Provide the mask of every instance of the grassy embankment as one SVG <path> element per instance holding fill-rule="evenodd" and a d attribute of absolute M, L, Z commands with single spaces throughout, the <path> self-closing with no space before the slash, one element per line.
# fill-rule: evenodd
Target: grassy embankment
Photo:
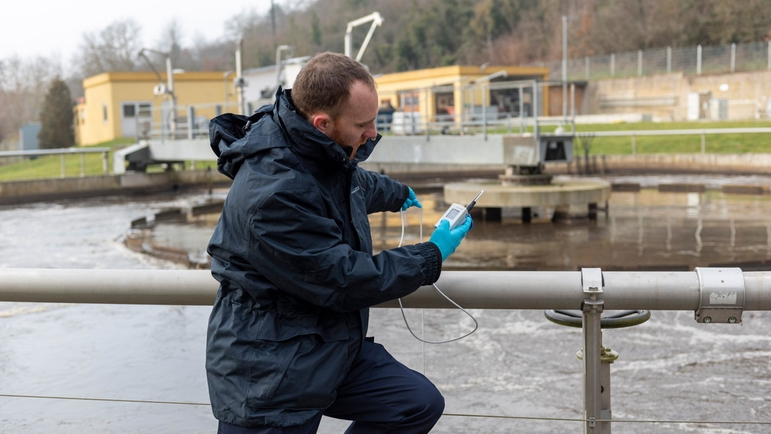
<path fill-rule="evenodd" d="M 0 160 L 0 182 L 7 181 L 54 178 L 61 178 L 62 170 L 61 155 L 38 157 L 34 159 L 24 159 L 16 158 L 15 162 L 5 164 Z M 103 158 L 102 153 L 85 154 L 84 176 L 95 176 L 104 175 Z M 113 165 L 113 152 L 136 142 L 133 138 L 123 138 L 82 148 L 97 147 L 105 147 L 110 148 L 108 155 L 108 173 L 112 173 Z M 65 155 L 65 177 L 78 177 L 81 173 L 81 157 L 78 153 L 71 155 Z M 209 164 L 215 169 L 215 161 L 209 162 L 196 162 L 196 168 L 204 170 Z M 164 169 L 159 165 L 155 165 L 148 168 L 148 172 L 159 172 Z"/>
<path fill-rule="evenodd" d="M 683 129 L 744 128 L 771 127 L 771 120 L 757 121 L 685 122 L 595 124 L 589 125 L 576 125 L 577 133 L 595 131 L 671 130 Z M 771 134 L 712 134 L 706 136 L 706 153 L 771 153 Z M 26 159 L 9 164 L 0 165 L 0 182 L 6 181 L 32 179 L 57 178 L 61 176 L 61 156 L 44 156 L 32 160 Z M 675 136 L 639 136 L 635 138 L 636 150 L 637 154 L 668 153 L 701 153 L 701 135 L 677 135 Z M 632 137 L 596 137 L 589 140 L 591 155 L 632 155 Z M 103 174 L 102 154 L 86 154 L 85 159 L 85 176 L 95 176 Z M 65 159 L 65 176 L 70 177 L 81 176 L 81 155 L 67 155 Z M 112 171 L 112 152 L 133 143 L 134 139 L 118 139 L 113 141 L 92 145 L 96 147 L 109 147 L 111 151 L 108 156 L 108 171 Z M 196 169 L 204 169 L 208 166 L 215 167 L 214 161 L 196 162 Z M 582 139 L 578 139 L 575 145 L 576 154 L 583 154 Z M 148 172 L 158 172 L 164 169 L 157 165 L 148 167 Z M 546 132 L 552 132 L 556 126 L 552 125 L 541 128 Z M 507 133 L 508 127 L 497 131 L 491 129 L 490 133 Z"/>

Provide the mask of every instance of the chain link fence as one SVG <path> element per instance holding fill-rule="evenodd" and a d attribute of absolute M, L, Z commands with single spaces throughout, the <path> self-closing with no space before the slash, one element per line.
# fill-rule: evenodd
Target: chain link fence
<path fill-rule="evenodd" d="M 601 56 L 591 56 L 567 59 L 567 78 L 572 81 L 583 80 L 594 80 L 615 77 L 619 78 L 680 72 L 684 74 L 693 75 L 763 70 L 767 69 L 771 70 L 771 41 L 710 46 L 671 47 L 610 54 Z M 562 80 L 562 63 L 559 61 L 535 63 L 527 66 L 538 66 L 550 68 L 550 80 Z"/>

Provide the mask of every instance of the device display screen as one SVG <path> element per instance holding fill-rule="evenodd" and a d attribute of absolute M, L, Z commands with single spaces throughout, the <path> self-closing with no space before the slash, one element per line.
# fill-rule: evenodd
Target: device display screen
<path fill-rule="evenodd" d="M 452 209 L 448 214 L 446 218 L 446 219 L 451 220 L 452 220 L 458 215 L 460 211 L 456 209 Z"/>

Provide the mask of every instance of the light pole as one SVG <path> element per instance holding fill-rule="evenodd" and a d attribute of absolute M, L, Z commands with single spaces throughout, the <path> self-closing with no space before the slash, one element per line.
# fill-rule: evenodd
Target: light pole
<path fill-rule="evenodd" d="M 575 17 L 562 15 L 562 49 L 563 53 L 562 60 L 562 109 L 563 117 L 566 118 L 567 116 L 567 45 L 567 22 Z"/>
<path fill-rule="evenodd" d="M 176 105 L 176 97 L 174 91 L 174 84 L 173 71 L 171 59 L 171 53 L 151 49 L 143 48 L 139 51 L 138 56 L 143 58 L 148 64 L 151 69 L 155 74 L 161 83 L 163 82 L 162 78 L 150 60 L 145 54 L 145 52 L 150 52 L 161 55 L 166 56 L 167 83 L 165 86 L 162 84 L 155 87 L 154 92 L 157 95 L 169 95 L 171 103 L 170 133 L 172 138 L 174 138 L 177 120 Z"/>

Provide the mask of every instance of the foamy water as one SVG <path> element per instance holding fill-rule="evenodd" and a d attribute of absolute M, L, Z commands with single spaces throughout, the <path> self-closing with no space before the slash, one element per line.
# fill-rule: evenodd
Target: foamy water
<path fill-rule="evenodd" d="M 203 307 L 1 303 L 0 308 L 0 394 L 148 401 L 155 403 L 0 397 L 0 433 L 215 433 L 217 427 L 209 409 L 204 369 L 205 331 L 209 308 Z M 770 256 L 766 236 L 768 203 L 765 197 L 687 196 L 614 194 L 608 218 L 601 217 L 596 224 L 560 225 L 537 223 L 528 228 L 513 221 L 479 224 L 447 265 L 475 269 L 491 268 L 574 269 L 589 259 L 618 260 L 620 265 L 677 262 L 690 266 L 713 262 L 765 260 Z M 634 328 L 603 331 L 604 344 L 621 354 L 612 367 L 613 418 L 617 419 L 738 421 L 771 422 L 771 312 L 746 312 L 742 325 L 696 324 L 692 312 L 654 312 L 650 321 Z M 444 345 L 424 345 L 410 336 L 398 310 L 375 309 L 372 314 L 371 333 L 406 365 L 427 374 L 446 396 L 446 413 L 545 418 L 580 418 L 583 404 L 581 364 L 575 355 L 581 346 L 581 330 L 550 324 L 540 311 L 472 310 L 480 329 L 467 339 Z M 0 208 L 0 268 L 182 268 L 129 250 L 121 243 L 131 221 L 167 207 L 184 205 L 202 198 L 195 194 L 133 200 L 110 198 Z M 580 422 L 444 416 L 434 433 L 525 433 L 582 432 Z M 449 339 L 467 332 L 473 324 L 462 313 L 452 310 L 407 310 L 412 329 L 432 340 Z M 622 433 L 771 433 L 771 425 L 720 425 L 616 423 L 612 430 Z M 381 234 L 373 217 L 373 236 L 385 247 L 398 242 L 400 227 L 392 215 Z M 324 419 L 320 433 L 342 432 L 346 423 Z M 424 224 L 431 226 L 433 215 L 427 209 Z M 695 236 L 700 218 L 702 225 L 701 240 Z M 436 197 L 420 196 L 429 205 Z M 410 230 L 407 237 L 415 241 L 418 236 Z M 415 216 L 410 216 L 411 229 L 415 229 Z"/>

